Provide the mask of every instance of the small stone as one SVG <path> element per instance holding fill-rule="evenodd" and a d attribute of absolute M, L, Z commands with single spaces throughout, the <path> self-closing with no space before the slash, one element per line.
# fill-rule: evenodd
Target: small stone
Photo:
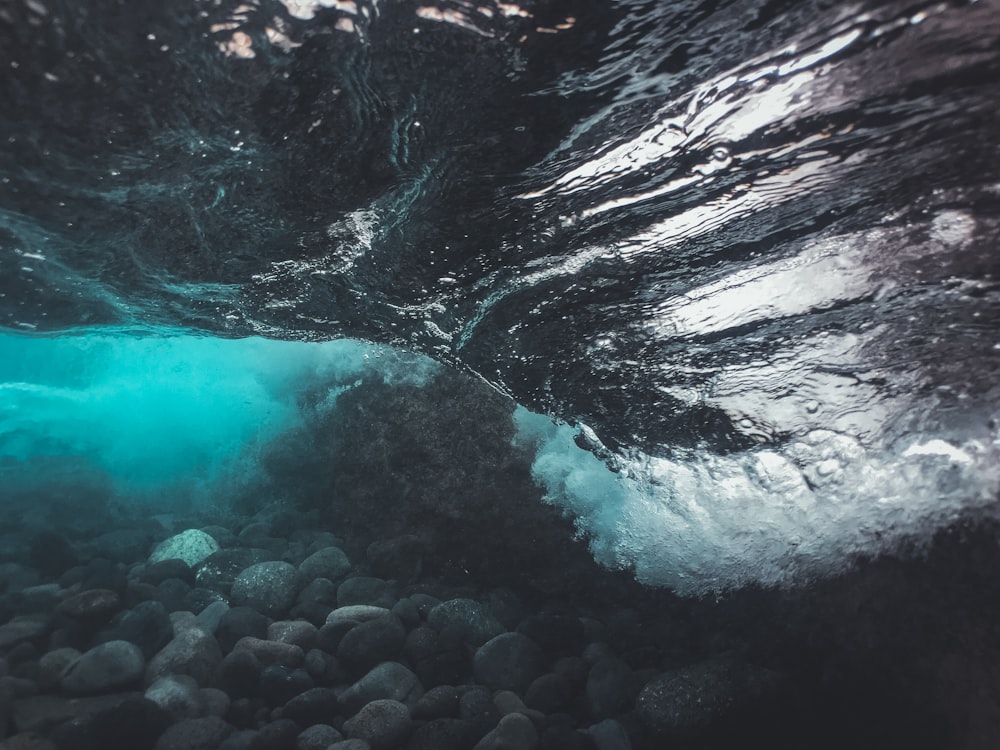
<path fill-rule="evenodd" d="M 191 566 L 183 560 L 175 558 L 171 558 L 152 563 L 147 563 L 142 570 L 140 578 L 142 582 L 158 586 L 168 579 L 178 579 L 190 586 L 195 585 L 195 573 Z"/>
<path fill-rule="evenodd" d="M 283 709 L 283 716 L 295 721 L 301 726 L 309 726 L 332 721 L 338 712 L 339 703 L 336 692 L 332 688 L 314 687 L 295 696 L 286 703 Z M 336 741 L 335 738 L 328 742 Z"/>
<path fill-rule="evenodd" d="M 263 612 L 271 616 L 278 616 L 286 612 L 294 604 L 298 589 L 298 573 L 294 566 L 286 562 L 272 562 L 257 563 L 244 570 L 238 575 L 232 587 L 231 598 L 233 604 L 259 604 Z"/>
<path fill-rule="evenodd" d="M 426 692 L 412 707 L 412 715 L 413 719 L 430 720 L 457 716 L 459 697 L 458 690 L 452 685 L 439 685 Z"/>
<path fill-rule="evenodd" d="M 50 625 L 50 619 L 43 615 L 29 615 L 15 618 L 0 627 L 0 650 L 9 649 L 20 642 L 34 640 L 42 637 L 48 632 Z"/>
<path fill-rule="evenodd" d="M 198 685 L 193 678 L 187 675 L 167 675 L 156 680 L 145 692 L 145 697 L 160 707 L 169 714 L 174 721 L 191 718 L 197 718 L 202 710 L 202 703 Z"/>
<path fill-rule="evenodd" d="M 289 668 L 297 668 L 303 664 L 305 655 L 300 647 L 292 644 L 259 639 L 247 636 L 241 639 L 233 648 L 233 652 L 247 651 L 253 654 L 263 666 L 281 666 Z"/>
<path fill-rule="evenodd" d="M 443 602 L 432 609 L 428 615 L 428 624 L 443 633 L 447 632 L 453 634 L 472 646 L 480 646 L 492 638 L 504 632 L 504 627 L 483 606 L 471 599 L 455 599 Z"/>
<path fill-rule="evenodd" d="M 225 717 L 228 713 L 231 705 L 231 701 L 228 695 L 222 689 L 207 687 L 198 689 L 201 702 L 203 715 Z"/>
<path fill-rule="evenodd" d="M 547 673 L 539 677 L 531 683 L 525 695 L 525 702 L 527 706 L 546 714 L 560 712 L 568 709 L 572 701 L 572 689 L 568 680 L 563 676 L 552 673 Z"/>
<path fill-rule="evenodd" d="M 119 640 L 101 644 L 84 653 L 67 667 L 60 680 L 61 687 L 69 692 L 80 694 L 96 693 L 109 691 L 136 683 L 141 679 L 145 666 L 145 660 L 140 649 L 132 643 Z"/>
<path fill-rule="evenodd" d="M 193 568 L 220 549 L 218 543 L 209 535 L 197 529 L 189 529 L 162 542 L 155 548 L 148 561 L 154 563 L 170 559 L 180 559 Z"/>
<path fill-rule="evenodd" d="M 472 729 L 469 723 L 460 719 L 452 718 L 437 718 L 417 727 L 412 734 L 406 746 L 407 750 L 467 750 L 471 744 Z"/>
<path fill-rule="evenodd" d="M 317 628 L 310 623 L 302 621 L 277 621 L 268 626 L 267 636 L 269 640 L 296 645 L 304 651 L 308 651 L 315 646 L 317 637 Z"/>
<path fill-rule="evenodd" d="M 473 661 L 473 666 L 477 681 L 494 689 L 509 689 L 522 693 L 541 672 L 544 661 L 544 654 L 536 644 L 524 635 L 515 632 L 502 634 L 485 643 L 476 651 Z"/>
<path fill-rule="evenodd" d="M 265 666 L 261 671 L 258 686 L 259 695 L 270 707 L 276 707 L 284 704 L 296 696 L 314 687 L 314 681 L 304 669 L 294 669 L 277 665 Z"/>
<path fill-rule="evenodd" d="M 352 738 L 336 742 L 328 747 L 327 750 L 371 750 L 371 745 L 367 742 L 361 739 Z"/>
<path fill-rule="evenodd" d="M 293 721 L 286 719 L 278 719 L 262 726 L 251 746 L 251 750 L 285 750 L 294 746 L 300 729 Z"/>
<path fill-rule="evenodd" d="M 183 720 L 169 727 L 157 741 L 154 750 L 216 750 L 221 744 L 233 731 L 233 727 L 218 717 L 212 716 L 199 718 Z"/>
<path fill-rule="evenodd" d="M 518 713 L 512 713 L 503 717 L 494 729 L 489 732 L 475 745 L 474 750 L 510 750 L 514 748 L 518 750 L 533 750 L 538 744 L 538 734 L 531 720 L 522 714 Z"/>
<path fill-rule="evenodd" d="M 200 684 L 205 684 L 212 676 L 222 660 L 222 654 L 216 639 L 198 627 L 191 627 L 180 631 L 165 647 L 153 657 L 146 670 L 146 681 L 149 685 L 158 678 L 167 674 L 188 674 Z"/>
<path fill-rule="evenodd" d="M 632 750 L 632 746 L 627 733 L 621 723 L 613 719 L 606 719 L 589 727 L 587 731 L 593 739 L 598 750 Z"/>
<path fill-rule="evenodd" d="M 197 567 L 196 578 L 197 585 L 219 592 L 226 596 L 230 595 L 233 584 L 240 573 L 253 565 L 273 559 L 272 555 L 268 551 L 257 549 L 236 548 L 217 551 L 209 556 Z"/>
<path fill-rule="evenodd" d="M 115 640 L 129 641 L 139 647 L 145 658 L 150 659 L 173 638 L 173 627 L 166 609 L 159 601 L 145 601 L 119 614 L 96 635 L 95 642 L 100 643 Z"/>
<path fill-rule="evenodd" d="M 351 675 L 362 674 L 381 662 L 395 659 L 401 651 L 406 639 L 406 631 L 398 619 L 392 615 L 358 624 L 346 633 L 339 643 L 337 649 L 337 659 Z"/>
<path fill-rule="evenodd" d="M 344 739 L 342 734 L 333 727 L 325 724 L 316 723 L 306 729 L 299 734 L 296 740 L 295 750 L 327 750 L 330 745 Z"/>
<path fill-rule="evenodd" d="M 37 678 L 39 687 L 43 690 L 49 690 L 58 686 L 63 673 L 69 665 L 82 655 L 77 649 L 67 647 L 55 649 L 46 653 L 39 660 Z"/>
<path fill-rule="evenodd" d="M 211 602 L 196 615 L 196 624 L 207 632 L 214 635 L 216 633 L 223 616 L 228 612 L 230 608 L 227 602 L 219 600 Z"/>
<path fill-rule="evenodd" d="M 351 626 L 391 614 L 388 608 L 365 605 L 353 605 L 338 608 L 332 611 L 328 616 L 325 624 L 335 626 L 346 624 Z"/>
<path fill-rule="evenodd" d="M 245 637 L 253 637 L 259 639 L 266 639 L 267 631 L 270 621 L 266 616 L 247 606 L 233 606 L 220 617 L 215 631 L 215 635 L 223 652 L 227 653 L 231 651 L 239 640 Z"/>
<path fill-rule="evenodd" d="M 638 688 L 636 680 L 630 667 L 622 661 L 614 657 L 604 657 L 597 660 L 591 668 L 587 678 L 585 691 L 592 714 L 597 718 L 608 718 L 620 714 L 634 701 Z"/>
<path fill-rule="evenodd" d="M 301 582 L 306 584 L 317 578 L 324 578 L 331 581 L 335 581 L 347 574 L 351 568 L 349 560 L 344 552 L 336 546 L 329 546 L 313 553 L 300 563 L 298 570 Z"/>
<path fill-rule="evenodd" d="M 375 667 L 340 695 L 340 704 L 349 715 L 361 709 L 365 704 L 375 700 L 388 699 L 404 703 L 408 709 L 416 704 L 423 694 L 423 689 L 417 676 L 405 666 L 396 662 L 385 662 Z"/>
<path fill-rule="evenodd" d="M 404 742 L 411 731 L 411 722 L 409 710 L 404 704 L 393 700 L 376 700 L 366 705 L 353 717 L 344 723 L 344 731 L 348 738 L 365 740 L 373 750 L 392 750 Z"/>
<path fill-rule="evenodd" d="M 43 736 L 34 732 L 29 732 L 10 737 L 0 742 L 0 750 L 59 750 L 55 744 Z"/>

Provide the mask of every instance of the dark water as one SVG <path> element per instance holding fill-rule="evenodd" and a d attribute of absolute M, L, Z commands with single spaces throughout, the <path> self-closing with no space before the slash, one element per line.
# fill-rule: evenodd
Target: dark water
<path fill-rule="evenodd" d="M 1000 227 L 1000 9 L 996 2 L 578 2 L 285 2 L 7 2 L 0 11 L 0 326 L 33 335 L 118 327 L 311 341 L 347 337 L 395 345 L 473 371 L 524 406 L 581 425 L 582 441 L 619 473 L 590 482 L 603 468 L 585 468 L 574 489 L 568 434 L 528 427 L 550 467 L 536 466 L 537 480 L 599 540 L 594 551 L 605 563 L 635 567 L 641 579 L 682 588 L 785 579 L 858 551 L 879 549 L 993 505 L 997 487 L 997 240 Z"/>

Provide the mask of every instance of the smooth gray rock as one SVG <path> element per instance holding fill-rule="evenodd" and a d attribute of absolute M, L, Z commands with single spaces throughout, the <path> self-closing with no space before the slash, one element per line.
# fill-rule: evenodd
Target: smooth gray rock
<path fill-rule="evenodd" d="M 341 638 L 337 647 L 337 659 L 350 674 L 355 675 L 362 674 L 381 662 L 395 659 L 402 650 L 406 637 L 406 630 L 396 617 L 390 616 L 368 621 L 354 626 Z"/>
<path fill-rule="evenodd" d="M 216 750 L 221 744 L 233 731 L 233 727 L 218 717 L 212 716 L 203 718 L 187 719 L 183 720 L 169 727 L 159 739 L 153 750 Z"/>
<path fill-rule="evenodd" d="M 450 632 L 473 646 L 480 646 L 506 630 L 503 626 L 484 606 L 473 600 L 460 598 L 442 602 L 429 611 L 428 624 L 440 632 Z"/>
<path fill-rule="evenodd" d="M 303 649 L 296 645 L 276 641 L 264 640 L 247 636 L 239 640 L 233 648 L 233 652 L 246 651 L 254 655 L 263 666 L 281 666 L 289 668 L 296 668 L 301 666 L 304 662 L 305 655 Z"/>
<path fill-rule="evenodd" d="M 510 689 L 522 694 L 536 677 L 541 673 L 544 662 L 544 655 L 540 648 L 526 636 L 516 632 L 501 634 L 482 645 L 476 652 L 473 661 L 473 666 L 477 681 L 494 689 Z"/>
<path fill-rule="evenodd" d="M 340 695 L 340 704 L 347 714 L 352 714 L 358 711 L 366 704 L 374 700 L 389 699 L 403 703 L 409 709 L 413 707 L 423 695 L 423 689 L 417 676 L 405 666 L 396 662 L 384 662 L 374 668 Z"/>
<path fill-rule="evenodd" d="M 301 581 L 304 585 L 316 578 L 324 578 L 335 581 L 348 573 L 351 567 L 348 557 L 339 547 L 330 546 L 319 550 L 310 555 L 299 564 L 298 571 Z"/>
<path fill-rule="evenodd" d="M 337 588 L 337 603 L 339 607 L 354 605 L 369 605 L 390 608 L 396 603 L 395 587 L 383 579 L 369 576 L 357 576 L 344 580 Z"/>
<path fill-rule="evenodd" d="M 663 673 L 646 684 L 639 694 L 636 704 L 636 712 L 640 720 L 651 733 L 663 737 L 696 735 L 722 722 L 728 722 L 757 713 L 757 709 L 781 688 L 780 674 L 740 662 L 720 659 L 701 663 Z"/>
<path fill-rule="evenodd" d="M 153 657 L 146 670 L 146 684 L 150 685 L 159 677 L 169 674 L 185 674 L 191 676 L 200 684 L 207 684 L 222 660 L 222 654 L 216 639 L 199 627 L 188 627 L 180 630 L 170 642 Z"/>
<path fill-rule="evenodd" d="M 636 680 L 632 670 L 626 663 L 615 657 L 606 656 L 597 660 L 589 670 L 585 689 L 588 703 L 592 713 L 597 718 L 609 718 L 619 714 L 633 703 L 637 690 Z"/>
<path fill-rule="evenodd" d="M 522 714 L 518 713 L 511 713 L 501 718 L 496 727 L 489 732 L 474 746 L 474 750 L 533 750 L 538 744 L 538 734 L 531 720 Z"/>
<path fill-rule="evenodd" d="M 290 644 L 300 647 L 305 652 L 315 647 L 317 636 L 317 627 L 308 622 L 299 620 L 297 621 L 279 621 L 271 623 L 268 628 L 267 635 L 269 640 Z"/>
<path fill-rule="evenodd" d="M 299 588 L 298 570 L 288 562 L 271 561 L 258 563 L 245 569 L 236 577 L 231 590 L 231 601 L 233 605 L 249 604 L 260 606 L 265 613 L 273 617 L 282 615 L 294 604 Z"/>
<path fill-rule="evenodd" d="M 344 739 L 342 734 L 332 726 L 321 724 L 315 724 L 302 731 L 298 736 L 296 742 L 296 750 L 327 750 L 330 745 Z"/>
<path fill-rule="evenodd" d="M 68 692 L 79 694 L 88 694 L 113 691 L 137 683 L 142 677 L 146 664 L 140 647 L 126 641 L 118 640 L 101 644 L 89 650 L 67 666 L 60 679 L 61 687 Z"/>
<path fill-rule="evenodd" d="M 368 743 L 373 750 L 394 750 L 405 741 L 411 730 L 411 720 L 408 708 L 402 703 L 392 700 L 376 700 L 366 705 L 353 717 L 344 723 L 344 731 L 348 738 L 361 739 Z"/>
<path fill-rule="evenodd" d="M 621 723 L 613 719 L 606 719 L 589 727 L 587 731 L 591 736 L 598 750 L 632 750 L 632 746 L 627 733 Z"/>
<path fill-rule="evenodd" d="M 188 565 L 193 568 L 220 549 L 218 543 L 209 535 L 197 529 L 188 529 L 162 542 L 154 549 L 147 562 L 154 563 L 170 559 L 180 559 Z"/>
<path fill-rule="evenodd" d="M 202 702 L 198 684 L 193 678 L 187 675 L 166 675 L 154 681 L 146 690 L 145 697 L 166 711 L 174 721 L 191 718 L 198 718 L 202 711 Z"/>

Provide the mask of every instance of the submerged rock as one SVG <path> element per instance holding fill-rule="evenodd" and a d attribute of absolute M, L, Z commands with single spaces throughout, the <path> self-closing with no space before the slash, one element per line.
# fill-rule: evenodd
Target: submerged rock
<path fill-rule="evenodd" d="M 258 605 L 263 612 L 271 616 L 279 616 L 288 611 L 294 603 L 298 592 L 298 572 L 295 567 L 286 562 L 271 561 L 259 563 L 248 567 L 239 574 L 233 584 L 231 594 L 231 602 L 236 605 L 245 604 Z"/>
<path fill-rule="evenodd" d="M 504 633 L 485 643 L 476 651 L 473 662 L 474 671 L 478 681 L 494 689 L 508 689 L 523 693 L 535 678 L 541 674 L 545 658 L 543 652 L 531 639 L 519 633 Z"/>
<path fill-rule="evenodd" d="M 170 559 L 178 559 L 183 561 L 191 567 L 195 567 L 209 556 L 220 549 L 218 543 L 209 535 L 197 529 L 188 529 L 160 543 L 151 554 L 148 561 L 154 563 Z"/>
<path fill-rule="evenodd" d="M 405 741 L 411 730 L 411 721 L 409 710 L 403 703 L 392 700 L 376 700 L 363 707 L 357 715 L 345 722 L 344 731 L 348 738 L 361 739 L 368 743 L 373 750 L 393 750 Z"/>
<path fill-rule="evenodd" d="M 61 687 L 69 692 L 83 694 L 105 692 L 128 686 L 139 681 L 143 674 L 146 663 L 141 650 L 135 645 L 126 641 L 118 640 L 101 644 L 84 653 L 67 667 L 60 680 Z"/>

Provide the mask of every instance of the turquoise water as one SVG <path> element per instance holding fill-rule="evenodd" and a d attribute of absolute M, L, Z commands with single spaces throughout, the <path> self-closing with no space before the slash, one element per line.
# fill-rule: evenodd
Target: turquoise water
<path fill-rule="evenodd" d="M 241 466 L 249 470 L 258 447 L 302 420 L 296 398 L 313 383 L 333 390 L 357 378 L 382 353 L 376 347 L 349 339 L 320 343 L 286 342 L 255 338 L 232 340 L 191 335 L 101 330 L 55 337 L 31 337 L 8 333 L 0 335 L 0 458 L 9 469 L 31 473 L 41 460 L 65 459 L 107 472 L 118 494 L 157 491 L 181 481 L 188 485 L 209 483 Z"/>

